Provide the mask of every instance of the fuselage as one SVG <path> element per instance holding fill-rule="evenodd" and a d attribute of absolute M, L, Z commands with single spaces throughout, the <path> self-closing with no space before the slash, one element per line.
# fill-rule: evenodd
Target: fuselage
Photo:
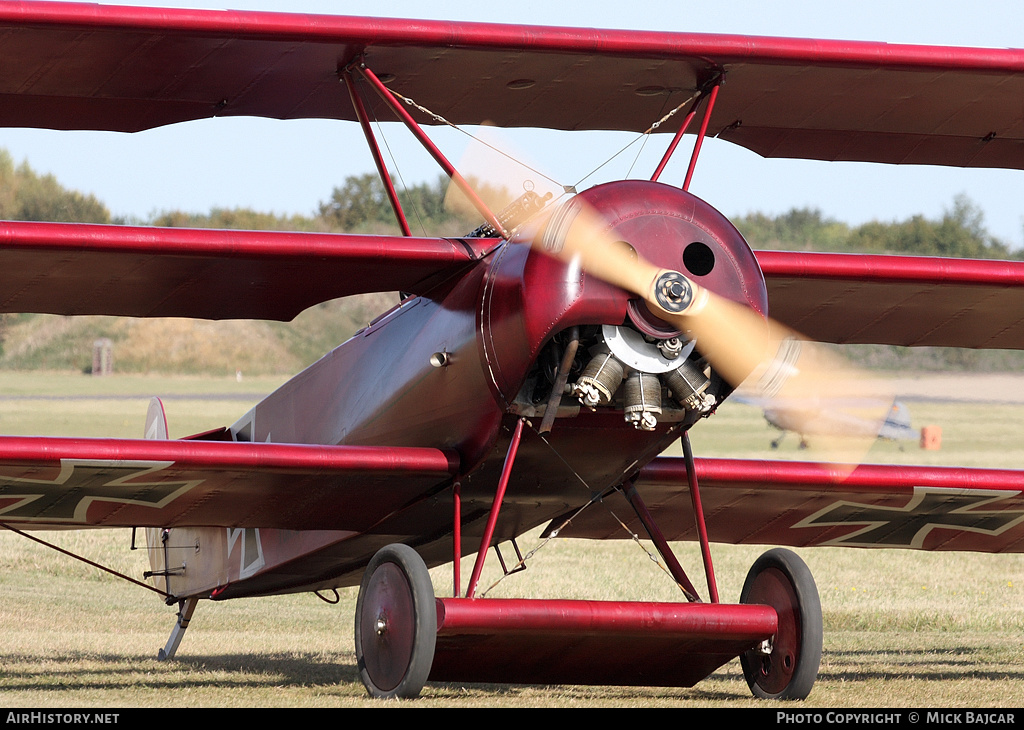
<path fill-rule="evenodd" d="M 495 534 L 495 541 L 507 539 L 569 512 L 630 477 L 724 399 L 731 390 L 699 356 L 699 341 L 668 365 L 652 364 L 658 410 L 643 427 L 626 422 L 631 377 L 638 378 L 655 349 L 671 338 L 685 342 L 686 334 L 670 331 L 624 291 L 536 251 L 529 243 L 545 229 L 543 220 L 527 226 L 458 278 L 427 294 L 406 299 L 255 406 L 230 429 L 234 439 L 278 443 L 425 446 L 457 451 L 461 461 L 460 483 L 465 551 L 475 553 L 516 419 L 527 421 Z M 752 253 L 728 221 L 704 202 L 675 188 L 647 182 L 623 182 L 600 186 L 581 194 L 605 218 L 611 231 L 659 267 L 682 271 L 700 284 L 765 314 L 765 283 Z M 431 566 L 452 560 L 452 484 L 444 482 L 364 532 L 352 533 L 344 522 L 320 533 L 291 539 L 281 531 L 260 530 L 263 566 L 250 576 L 234 578 L 218 592 L 219 598 L 356 584 L 367 561 L 380 546 L 400 541 L 413 545 Z M 611 394 L 597 402 L 584 402 L 573 391 L 593 358 L 601 356 L 611 344 L 623 374 L 600 375 Z M 555 375 L 571 337 L 576 337 L 577 354 L 567 372 L 568 384 L 549 434 L 536 433 L 550 402 Z M 671 369 L 682 363 L 708 381 L 696 398 L 685 403 L 667 378 Z"/>

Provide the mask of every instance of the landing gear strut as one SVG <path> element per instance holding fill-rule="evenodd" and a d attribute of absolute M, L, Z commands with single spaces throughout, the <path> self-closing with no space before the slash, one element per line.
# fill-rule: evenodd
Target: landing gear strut
<path fill-rule="evenodd" d="M 432 584 L 425 564 L 417 552 L 405 544 L 393 544 L 380 549 L 370 562 L 365 572 L 358 596 L 355 617 L 355 648 L 360 676 L 371 696 L 378 698 L 414 698 L 420 693 L 427 679 L 433 662 L 437 627 L 437 612 Z"/>
<path fill-rule="evenodd" d="M 794 552 L 783 549 L 773 549 L 760 556 L 750 569 L 741 592 L 740 602 L 746 604 L 764 604 L 774 607 L 778 615 L 778 631 L 772 638 L 741 655 L 741 663 L 746 680 L 753 694 L 758 698 L 800 700 L 807 697 L 817 677 L 822 650 L 823 628 L 820 600 L 814 580 L 805 563 Z"/>

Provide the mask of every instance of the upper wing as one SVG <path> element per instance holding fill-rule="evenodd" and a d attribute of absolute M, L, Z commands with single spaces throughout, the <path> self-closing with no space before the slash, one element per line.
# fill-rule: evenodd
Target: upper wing
<path fill-rule="evenodd" d="M 878 43 L 539 27 L 222 11 L 174 10 L 19 1 L 0 6 L 0 125 L 134 131 L 187 120 L 230 115 L 354 119 L 353 109 L 337 75 L 349 64 L 361 59 L 397 91 L 424 104 L 454 123 L 575 129 L 645 130 L 665 113 L 723 74 L 727 80 L 708 131 L 767 156 L 1024 169 L 1024 121 L 1018 104 L 1024 93 L 1024 51 L 889 45 Z M 379 105 L 372 108 L 386 119 L 392 118 Z"/>
<path fill-rule="evenodd" d="M 761 251 L 756 254 L 767 283 L 770 316 L 813 339 L 833 343 L 865 343 L 919 346 L 950 346 L 971 348 L 1024 349 L 1024 262 L 898 256 Z"/>
<path fill-rule="evenodd" d="M 137 316 L 177 316 L 216 319 L 240 318 L 289 320 L 309 306 L 338 297 L 374 291 L 405 291 L 423 294 L 473 265 L 493 242 L 486 239 L 453 240 L 411 237 L 215 230 L 23 222 L 1 222 L 0 227 L 0 311 Z"/>
<path fill-rule="evenodd" d="M 393 513 L 447 485 L 459 468 L 458 455 L 433 448 L 301 445 L 184 440 L 129 440 L 20 437 L 0 437 L 0 522 L 33 528 L 217 526 L 365 531 Z"/>
<path fill-rule="evenodd" d="M 826 545 L 1024 553 L 1024 471 L 957 468 L 861 465 L 848 475 L 828 465 L 804 462 L 716 459 L 696 459 L 695 464 L 710 539 L 717 542 L 809 546 Z M 638 477 L 637 489 L 667 539 L 697 539 L 684 458 L 660 457 L 644 468 Z M 567 537 L 620 538 L 630 535 L 603 510 L 586 510 L 559 533 Z M 643 531 L 636 518 L 625 520 L 630 531 Z M 616 509 L 620 518 L 628 513 Z"/>

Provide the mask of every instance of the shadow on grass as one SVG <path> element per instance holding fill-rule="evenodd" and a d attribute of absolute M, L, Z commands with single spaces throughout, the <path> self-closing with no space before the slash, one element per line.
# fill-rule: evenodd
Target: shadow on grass
<path fill-rule="evenodd" d="M 336 661 L 323 654 L 240 654 L 181 657 L 166 663 L 147 657 L 74 652 L 56 658 L 48 656 L 0 654 L 0 688 L 7 690 L 21 690 L 74 691 L 86 689 L 113 689 L 144 686 L 156 689 L 194 688 L 207 686 L 214 688 L 243 687 L 289 687 L 334 686 L 341 684 L 359 684 L 358 670 L 350 661 Z"/>
<path fill-rule="evenodd" d="M 606 702 L 635 703 L 645 701 L 697 700 L 702 701 L 732 701 L 749 698 L 746 685 L 742 683 L 742 690 L 735 693 L 702 689 L 700 684 L 693 688 L 657 687 L 558 685 L 500 684 L 445 682 L 428 682 L 424 695 L 440 699 L 471 695 L 500 697 L 504 698 L 527 697 L 532 700 L 541 695 L 549 695 L 564 700 L 568 698 L 580 703 L 595 700 Z"/>
<path fill-rule="evenodd" d="M 992 654 L 994 650 L 969 646 L 954 646 L 931 649 L 869 650 L 850 650 L 828 651 L 825 658 L 834 668 L 823 668 L 818 677 L 819 681 L 858 682 L 874 679 L 908 679 L 930 681 L 945 681 L 969 679 L 990 680 L 1011 680 L 1018 681 L 1024 679 L 1024 669 L 1010 656 L 1004 660 Z"/>
<path fill-rule="evenodd" d="M 160 691 L 211 689 L 224 690 L 241 689 L 318 689 L 328 694 L 366 698 L 357 668 L 351 656 L 318 653 L 236 654 L 179 657 L 169 662 L 160 662 L 151 657 L 75 652 L 56 657 L 27 654 L 0 654 L 0 691 L 17 692 L 73 693 L 84 691 L 118 691 L 139 688 Z M 456 699 L 462 697 L 528 698 L 535 700 L 544 695 L 583 702 L 599 698 L 604 701 L 671 700 L 734 700 L 745 697 L 746 688 L 741 679 L 735 693 L 708 688 L 606 687 L 495 684 L 459 682 L 428 682 L 423 699 Z M 714 674 L 713 678 L 722 680 L 736 679 L 723 674 Z"/>
<path fill-rule="evenodd" d="M 169 662 L 160 662 L 151 657 L 75 652 L 56 657 L 30 654 L 0 654 L 0 690 L 7 692 L 71 693 L 81 691 L 115 691 L 142 687 L 151 690 L 208 689 L 302 689 L 321 690 L 330 695 L 366 698 L 352 655 L 321 653 L 227 654 L 181 657 Z M 818 682 L 854 683 L 875 680 L 909 680 L 941 683 L 967 679 L 1013 681 L 1024 681 L 1024 669 L 1013 663 L 993 660 L 991 653 L 976 647 L 944 647 L 940 649 L 878 650 L 844 650 L 828 652 Z M 442 700 L 469 696 L 535 699 L 544 694 L 585 702 L 596 697 L 606 702 L 647 700 L 732 701 L 750 698 L 741 674 L 719 670 L 693 688 L 551 686 L 430 682 L 423 695 Z"/>

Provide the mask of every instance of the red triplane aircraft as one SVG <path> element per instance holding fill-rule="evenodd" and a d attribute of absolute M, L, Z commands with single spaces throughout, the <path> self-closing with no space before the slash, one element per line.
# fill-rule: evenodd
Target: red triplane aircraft
<path fill-rule="evenodd" d="M 738 605 L 719 602 L 708 541 L 802 546 L 830 545 L 1008 552 L 1024 550 L 1024 477 L 1013 471 L 694 459 L 687 436 L 750 374 L 762 397 L 832 390 L 812 342 L 1024 348 L 1024 265 L 1003 262 L 751 251 L 726 217 L 687 191 L 702 139 L 712 134 L 765 156 L 1024 169 L 1024 52 L 745 37 L 20 2 L 0 3 L 0 125 L 135 132 L 187 120 L 234 115 L 350 120 L 361 124 L 405 236 L 371 236 L 192 230 L 20 222 L 2 223 L 1 311 L 287 320 L 317 302 L 362 292 L 403 291 L 402 302 L 223 429 L 169 441 L 161 406 L 153 405 L 144 440 L 0 437 L 0 522 L 17 530 L 124 526 L 149 528 L 154 582 L 180 614 L 163 656 L 173 656 L 198 600 L 324 590 L 361 583 L 354 629 L 359 670 L 371 695 L 411 697 L 433 680 L 691 686 L 737 655 L 753 693 L 761 697 L 805 698 L 815 681 L 821 652 L 821 610 L 813 578 L 793 552 L 771 549 L 750 570 Z M 529 191 L 505 210 L 491 210 L 427 136 L 422 124 L 474 125 L 487 120 L 500 127 L 667 132 L 664 159 L 645 179 L 619 181 L 551 197 Z M 481 599 L 476 590 L 487 549 L 541 525 L 560 536 L 603 539 L 647 533 L 682 590 L 680 603 Z M 404 122 L 482 215 L 481 229 L 451 238 L 412 237 L 373 130 L 375 119 Z M 681 538 L 701 541 L 709 595 L 703 601 L 667 546 Z M 695 120 L 696 142 L 682 187 L 658 181 L 666 162 Z M 453 563 L 453 596 L 435 598 L 426 566 Z M 613 521 L 600 501 L 634 508 L 629 532 Z M 464 586 L 457 557 L 474 553 L 478 559 Z M 658 456 L 681 438 L 683 458 Z"/>

